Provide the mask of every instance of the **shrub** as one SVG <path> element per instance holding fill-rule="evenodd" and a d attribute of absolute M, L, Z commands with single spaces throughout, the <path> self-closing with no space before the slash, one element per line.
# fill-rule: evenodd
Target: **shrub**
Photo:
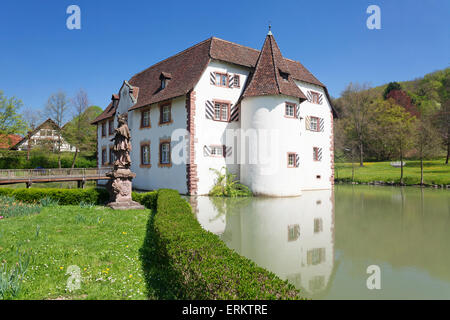
<path fill-rule="evenodd" d="M 0 168 L 7 169 L 33 169 L 38 167 L 47 168 L 57 168 L 58 166 L 57 154 L 43 150 L 39 148 L 31 150 L 30 160 L 26 160 L 27 154 L 25 151 L 0 151 Z M 84 153 L 79 154 L 76 160 L 75 167 L 78 168 L 93 168 L 97 166 L 96 157 L 96 153 Z M 71 167 L 73 159 L 73 152 L 61 152 L 61 165 L 66 168 Z"/>
<path fill-rule="evenodd" d="M 103 204 L 108 201 L 109 197 L 108 191 L 106 189 L 98 188 L 74 189 L 65 189 L 43 188 L 33 188 L 25 189 L 27 188 L 16 189 L 0 188 L 0 195 L 11 196 L 17 200 L 29 203 L 37 203 L 44 199 L 48 202 L 49 201 L 58 202 L 59 205 L 78 205 L 82 202 L 87 203 Z"/>
<path fill-rule="evenodd" d="M 196 219 L 189 204 L 174 190 L 163 189 L 158 191 L 156 212 L 151 215 L 148 224 L 147 234 L 141 252 L 141 256 L 147 282 L 158 297 L 162 299 L 278 299 L 299 299 L 299 291 L 286 281 L 282 281 L 274 274 L 258 266 L 248 259 L 239 255 L 235 251 L 230 249 L 215 235 L 203 229 Z"/>
<path fill-rule="evenodd" d="M 132 192 L 132 199 L 148 208 L 152 209 L 156 209 L 157 202 L 157 198 L 158 194 L 157 191 L 150 191 L 152 192 L 142 193 Z"/>
<path fill-rule="evenodd" d="M 232 174 L 225 166 L 220 171 L 212 168 L 209 169 L 214 172 L 217 176 L 215 184 L 208 195 L 213 196 L 222 196 L 229 197 L 252 196 L 251 190 L 246 186 L 240 183 L 236 179 L 236 175 Z M 222 171 L 223 170 L 226 172 L 222 173 Z"/>

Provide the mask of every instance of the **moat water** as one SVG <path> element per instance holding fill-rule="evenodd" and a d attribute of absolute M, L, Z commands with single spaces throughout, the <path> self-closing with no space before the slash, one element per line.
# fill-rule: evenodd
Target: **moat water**
<path fill-rule="evenodd" d="M 203 228 L 217 234 L 229 247 L 263 267 L 286 279 L 302 292 L 303 296 L 314 299 L 450 299 L 450 191 L 409 187 L 360 186 L 338 185 L 333 190 L 303 192 L 303 196 L 292 198 L 252 198 L 230 199 L 203 197 L 190 198 L 198 219 Z M 373 265 L 379 267 L 379 273 L 366 270 Z M 369 286 L 376 289 L 369 289 L 367 283 L 370 276 Z"/>

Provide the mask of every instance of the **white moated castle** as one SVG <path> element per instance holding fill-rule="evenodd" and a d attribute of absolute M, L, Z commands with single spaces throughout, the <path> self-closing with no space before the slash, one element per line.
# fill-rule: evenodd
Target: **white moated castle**
<path fill-rule="evenodd" d="M 206 195 L 215 183 L 216 176 L 210 169 L 221 170 L 224 166 L 257 195 L 278 196 L 298 196 L 305 190 L 331 189 L 334 180 L 333 139 L 333 118 L 336 114 L 331 103 L 326 87 L 300 63 L 283 57 L 270 30 L 260 51 L 213 37 L 195 45 L 142 71 L 123 83 L 118 94 L 113 94 L 111 103 L 93 122 L 98 128 L 98 167 L 108 166 L 113 162 L 112 139 L 119 114 L 128 113 L 128 123 L 132 136 L 131 170 L 137 174 L 132 184 L 136 189 L 149 190 L 164 188 L 177 189 L 181 194 Z"/>

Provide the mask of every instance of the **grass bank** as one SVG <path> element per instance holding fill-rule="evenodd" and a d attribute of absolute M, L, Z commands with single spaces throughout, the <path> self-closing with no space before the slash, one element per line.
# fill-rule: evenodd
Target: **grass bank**
<path fill-rule="evenodd" d="M 369 183 L 380 182 L 394 184 L 400 183 L 400 168 L 391 167 L 390 162 L 364 162 L 364 167 L 359 167 L 358 163 L 353 164 L 355 165 L 354 181 L 360 183 Z M 450 165 L 445 165 L 443 159 L 437 160 L 424 161 L 424 181 L 426 185 L 450 185 Z M 415 185 L 420 184 L 420 161 L 416 160 L 407 160 L 404 169 L 404 183 L 407 185 Z M 352 163 L 335 163 L 335 182 L 352 182 Z"/>
<path fill-rule="evenodd" d="M 108 208 L 96 206 L 56 206 L 43 208 L 39 214 L 0 219 L 0 254 L 2 265 L 9 270 L 19 262 L 23 264 L 28 262 L 17 296 L 4 298 L 25 299 L 145 299 L 152 298 L 147 293 L 144 275 L 142 270 L 139 251 L 146 235 L 146 227 L 150 210 L 115 211 Z M 80 289 L 70 292 L 66 285 L 72 276 L 77 276 L 77 269 L 81 280 Z"/>
<path fill-rule="evenodd" d="M 202 229 L 195 217 L 189 204 L 175 190 L 163 190 L 141 194 L 133 193 L 133 199 L 142 203 L 149 209 L 116 211 L 93 203 L 101 203 L 105 193 L 99 189 L 72 190 L 32 189 L 3 189 L 0 206 L 16 206 L 14 215 L 9 212 L 0 218 L 0 299 L 250 299 L 300 299 L 300 293 L 291 285 L 228 248 L 216 235 Z M 79 288 L 73 289 L 69 284 L 78 284 Z"/>

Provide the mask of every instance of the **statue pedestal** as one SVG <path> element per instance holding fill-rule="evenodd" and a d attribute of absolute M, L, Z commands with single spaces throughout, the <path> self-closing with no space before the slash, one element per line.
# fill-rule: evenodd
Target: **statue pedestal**
<path fill-rule="evenodd" d="M 132 184 L 131 180 L 137 175 L 128 169 L 121 168 L 112 171 L 106 174 L 110 179 L 107 184 L 107 188 L 111 196 L 110 201 L 107 206 L 113 209 L 125 210 L 130 209 L 145 209 L 145 207 L 138 203 L 132 200 Z"/>

